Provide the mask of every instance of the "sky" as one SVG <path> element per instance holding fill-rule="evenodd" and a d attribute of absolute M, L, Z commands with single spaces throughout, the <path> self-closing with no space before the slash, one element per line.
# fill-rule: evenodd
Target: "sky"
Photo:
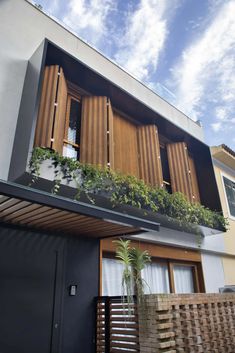
<path fill-rule="evenodd" d="M 218 145 L 224 143 L 235 150 L 235 0 L 111 0 L 38 0 L 44 11 L 61 21 L 82 39 L 119 65 L 162 97 L 175 106 L 195 121 L 199 120 L 204 128 L 205 142 L 211 145 Z"/>

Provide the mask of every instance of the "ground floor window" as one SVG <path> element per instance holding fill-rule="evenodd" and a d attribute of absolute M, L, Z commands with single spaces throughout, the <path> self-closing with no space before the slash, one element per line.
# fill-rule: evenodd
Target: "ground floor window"
<path fill-rule="evenodd" d="M 118 260 L 110 258 L 103 258 L 102 261 L 102 295 L 105 296 L 118 296 L 123 294 L 122 291 L 122 278 L 123 266 Z"/>
<path fill-rule="evenodd" d="M 183 262 L 179 262 L 168 260 L 153 258 L 152 263 L 147 265 L 143 271 L 142 276 L 146 283 L 145 286 L 145 294 L 166 293 L 192 293 L 199 292 L 199 284 L 197 267 L 197 263 Z M 122 276 L 123 266 L 117 259 L 110 257 L 103 257 L 102 262 L 102 295 L 109 296 L 122 295 Z"/>
<path fill-rule="evenodd" d="M 195 292 L 194 283 L 193 268 L 192 266 L 178 265 L 174 265 L 173 268 L 174 281 L 175 291 L 177 293 L 193 293 Z"/>
<path fill-rule="evenodd" d="M 146 283 L 145 284 L 145 290 L 146 294 L 155 293 L 170 293 L 170 287 L 168 271 L 168 267 L 166 263 L 161 263 L 153 262 L 150 264 L 148 264 L 142 272 L 142 276 Z"/>

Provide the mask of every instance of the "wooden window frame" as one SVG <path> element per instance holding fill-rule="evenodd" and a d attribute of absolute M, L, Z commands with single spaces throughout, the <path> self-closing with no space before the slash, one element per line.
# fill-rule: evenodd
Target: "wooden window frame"
<path fill-rule="evenodd" d="M 203 277 L 203 275 L 200 262 L 184 261 L 180 260 L 178 261 L 174 259 L 170 259 L 157 257 L 153 256 L 155 257 L 152 257 L 152 263 L 154 263 L 165 264 L 168 268 L 168 273 L 170 292 L 172 294 L 176 294 L 175 288 L 174 275 L 174 266 L 180 266 L 191 267 L 193 276 L 194 293 L 201 293 L 205 292 L 204 282 Z M 115 259 L 115 254 L 114 252 L 105 250 L 106 251 L 101 252 L 101 258 L 100 262 L 101 266 L 100 273 L 100 296 L 102 292 L 102 259 L 104 258 Z"/>
<path fill-rule="evenodd" d="M 161 135 L 159 135 L 159 147 L 161 152 L 161 148 L 162 149 L 166 150 L 166 143 L 172 142 L 171 141 L 165 138 Z M 167 186 L 168 188 L 169 186 L 171 191 L 171 179 L 170 181 L 170 182 L 169 182 L 165 180 L 164 181 L 164 176 L 162 173 L 163 177 L 163 185 L 166 190 L 167 190 Z M 169 165 L 168 159 L 167 162 Z M 162 164 L 163 164 L 162 160 L 161 163 Z M 172 194 L 172 191 L 171 192 Z"/>
<path fill-rule="evenodd" d="M 168 265 L 169 272 L 170 288 L 172 289 L 172 293 L 176 293 L 175 289 L 174 272 L 174 266 L 191 267 L 192 269 L 193 281 L 194 289 L 194 293 L 200 293 L 201 291 L 199 278 L 198 269 L 198 264 L 197 264 L 193 262 L 186 262 L 178 261 L 172 260 L 174 261 L 169 260 L 169 267 Z"/>
<path fill-rule="evenodd" d="M 82 103 L 82 99 L 80 94 L 73 89 L 70 89 L 69 82 L 68 84 L 68 90 L 66 106 L 66 112 L 65 125 L 64 132 L 63 145 L 70 146 L 71 146 L 77 151 L 79 151 L 80 147 L 80 145 L 71 141 L 68 140 L 68 132 L 70 116 L 71 106 L 71 101 L 74 100 L 79 103 L 81 104 Z"/>

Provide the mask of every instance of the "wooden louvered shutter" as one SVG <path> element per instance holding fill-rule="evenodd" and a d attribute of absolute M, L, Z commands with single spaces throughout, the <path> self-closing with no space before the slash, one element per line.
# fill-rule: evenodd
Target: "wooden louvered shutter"
<path fill-rule="evenodd" d="M 194 202 L 199 202 L 200 204 L 200 196 L 198 184 L 197 175 L 194 161 L 192 157 L 190 155 L 189 157 L 189 164 L 191 180 L 192 183 L 193 197 Z"/>
<path fill-rule="evenodd" d="M 60 68 L 60 71 L 57 94 L 57 99 L 55 107 L 55 116 L 53 133 L 52 138 L 52 148 L 58 152 L 62 154 L 63 148 L 63 143 L 65 127 L 66 117 L 66 112 L 67 100 L 68 92 L 67 85 L 62 68 Z"/>
<path fill-rule="evenodd" d="M 113 117 L 113 112 L 111 103 L 109 99 L 108 100 L 108 120 L 107 118 L 108 124 L 108 128 L 107 126 L 108 132 L 108 136 L 107 134 L 108 139 L 107 144 L 108 142 L 108 161 L 110 168 L 114 168 L 114 136 Z"/>
<path fill-rule="evenodd" d="M 172 191 L 173 192 L 177 192 L 175 191 L 181 192 L 185 195 L 190 202 L 194 202 L 192 183 L 190 174 L 189 159 L 187 147 L 184 142 L 175 143 L 167 144 L 167 151 L 170 174 Z"/>
<path fill-rule="evenodd" d="M 56 97 L 58 76 L 59 70 L 59 65 L 49 66 L 45 67 L 43 81 L 41 98 L 36 128 L 35 139 L 34 143 L 35 147 L 47 147 L 51 148 L 51 143 L 54 113 Z"/>
<path fill-rule="evenodd" d="M 80 153 L 80 161 L 83 163 L 88 163 L 105 167 L 109 165 L 112 169 L 113 157 L 113 128 L 112 130 L 113 123 L 112 119 L 113 119 L 111 104 L 107 97 L 96 97 L 83 97 L 82 102 L 81 132 Z"/>
<path fill-rule="evenodd" d="M 41 99 L 40 103 L 35 136 L 35 140 L 34 144 L 35 146 L 52 148 L 62 154 L 64 132 L 66 113 L 67 91 L 67 86 L 65 78 L 63 73 L 63 69 L 56 65 L 45 67 L 42 90 Z"/>
<path fill-rule="evenodd" d="M 114 169 L 117 171 L 127 175 L 132 175 L 138 178 L 139 176 L 138 146 L 137 135 L 137 125 L 128 120 L 118 112 L 114 110 Z"/>
<path fill-rule="evenodd" d="M 139 159 L 139 166 L 140 178 L 144 180 L 147 183 L 153 186 L 163 186 L 163 178 L 161 162 L 160 153 L 160 149 L 157 126 L 153 125 L 146 125 L 144 126 L 138 127 L 138 137 Z"/>

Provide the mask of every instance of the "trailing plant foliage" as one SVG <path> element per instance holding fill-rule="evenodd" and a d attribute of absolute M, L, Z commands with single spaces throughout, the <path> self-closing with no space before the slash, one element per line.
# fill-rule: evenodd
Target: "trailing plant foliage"
<path fill-rule="evenodd" d="M 40 167 L 43 161 L 50 159 L 54 168 L 55 177 L 52 192 L 58 193 L 59 191 L 62 179 L 75 182 L 77 186 L 77 193 L 76 198 L 79 199 L 81 192 L 85 193 L 90 202 L 94 202 L 92 195 L 97 194 L 104 194 L 109 197 L 114 206 L 118 204 L 124 204 L 159 213 L 168 216 L 177 220 L 178 224 L 182 225 L 189 224 L 201 225 L 212 228 L 226 230 L 228 224 L 227 220 L 219 213 L 212 211 L 198 203 L 193 204 L 188 201 L 182 193 L 178 192 L 170 194 L 163 188 L 149 186 L 142 180 L 137 179 L 136 177 L 115 172 L 109 169 L 82 163 L 70 158 L 62 156 L 52 150 L 38 147 L 33 150 L 29 165 L 29 169 L 32 176 L 32 183 L 36 182 L 40 175 Z"/>

